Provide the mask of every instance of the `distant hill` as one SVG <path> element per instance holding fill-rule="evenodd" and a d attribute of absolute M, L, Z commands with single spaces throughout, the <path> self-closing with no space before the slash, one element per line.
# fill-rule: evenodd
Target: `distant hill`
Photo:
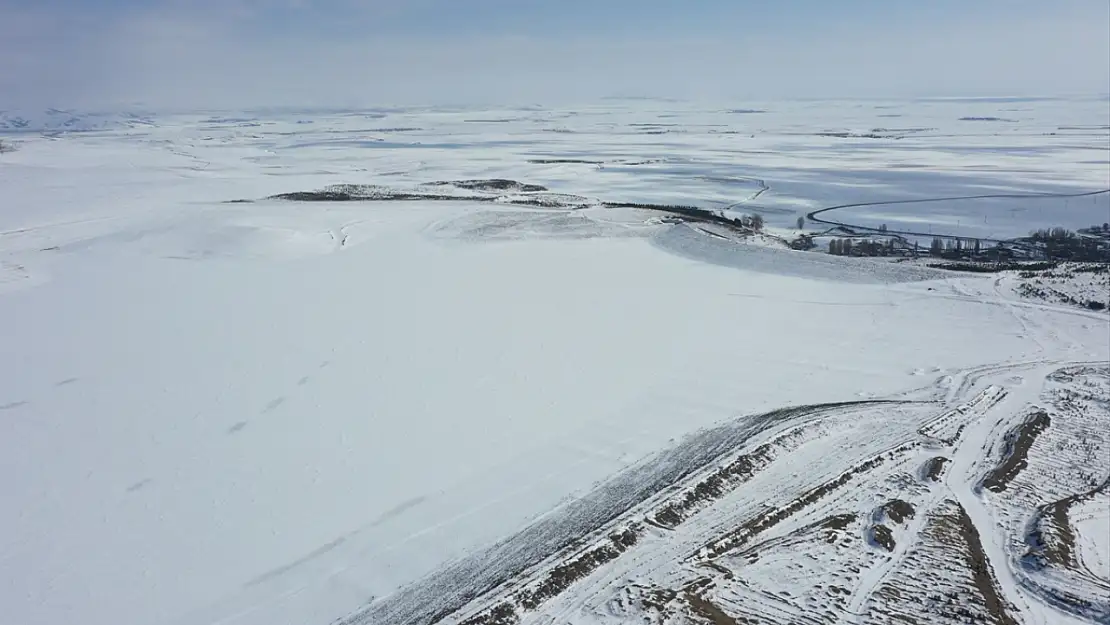
<path fill-rule="evenodd" d="M 116 113 L 90 113 L 71 110 L 51 109 L 43 110 L 8 110 L 0 111 L 0 132 L 8 133 L 29 132 L 35 133 L 48 132 L 82 132 L 155 125 L 152 116 L 132 112 Z"/>

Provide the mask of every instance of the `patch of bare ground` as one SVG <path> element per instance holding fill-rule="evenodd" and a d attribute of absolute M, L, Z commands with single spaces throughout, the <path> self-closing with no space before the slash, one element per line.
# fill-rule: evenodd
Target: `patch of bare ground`
<path fill-rule="evenodd" d="M 710 559 L 715 558 L 744 545 L 756 536 L 771 529 L 783 521 L 839 489 L 856 477 L 877 467 L 890 459 L 916 447 L 918 442 L 905 444 L 863 462 L 833 479 L 810 490 L 784 506 L 769 509 L 747 521 L 737 528 L 714 541 L 703 548 L 702 557 Z"/>
<path fill-rule="evenodd" d="M 923 471 L 926 478 L 934 482 L 939 482 L 944 472 L 946 464 L 950 461 L 945 457 L 938 456 L 930 459 L 925 465 Z"/>
<path fill-rule="evenodd" d="M 1010 482 L 1024 469 L 1028 466 L 1027 456 L 1030 449 L 1040 434 L 1050 426 L 1051 420 L 1047 413 L 1043 411 L 1039 411 L 1029 416 L 1016 430 L 1008 434 L 1006 438 L 1007 448 L 1004 461 L 983 479 L 982 487 L 993 492 L 998 493 L 1005 491 Z"/>

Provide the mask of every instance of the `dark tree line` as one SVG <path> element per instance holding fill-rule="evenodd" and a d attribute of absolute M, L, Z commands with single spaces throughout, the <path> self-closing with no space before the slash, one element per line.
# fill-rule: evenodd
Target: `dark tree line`
<path fill-rule="evenodd" d="M 981 256 L 987 249 L 979 239 L 969 239 L 934 237 L 931 242 L 930 251 L 931 256 L 950 258 L 972 258 Z M 992 248 L 993 251 L 997 251 L 997 248 Z"/>
<path fill-rule="evenodd" d="M 850 239 L 843 239 L 835 238 L 829 241 L 829 253 L 833 255 L 846 256 L 887 256 L 895 253 L 895 242 L 893 238 L 884 241 L 874 240 L 866 240 L 854 241 Z"/>
<path fill-rule="evenodd" d="M 1034 244 L 1042 253 L 1045 259 L 1052 260 L 1097 261 L 1110 261 L 1110 241 L 1103 237 L 1084 236 L 1061 227 L 1033 231 L 1025 240 Z"/>

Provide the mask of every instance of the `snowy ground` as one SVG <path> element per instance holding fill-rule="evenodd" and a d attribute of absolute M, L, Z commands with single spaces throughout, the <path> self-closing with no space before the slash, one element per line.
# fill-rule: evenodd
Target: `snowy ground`
<path fill-rule="evenodd" d="M 618 101 L 578 110 L 393 110 L 370 113 L 103 116 L 7 114 L 14 152 L 0 154 L 0 322 L 6 327 L 0 379 L 0 597 L 5 621 L 24 624 L 244 625 L 460 621 L 544 584 L 544 574 L 634 527 L 637 542 L 601 567 L 577 567 L 573 585 L 512 610 L 527 622 L 620 622 L 635 617 L 708 622 L 711 611 L 754 618 L 875 622 L 906 608 L 882 588 L 914 589 L 929 558 L 960 562 L 977 544 L 946 539 L 971 522 L 991 573 L 954 565 L 944 582 L 975 611 L 990 612 L 982 580 L 1004 601 L 1006 617 L 1045 623 L 1096 618 L 1108 555 L 1104 481 L 1110 468 L 1088 460 L 1083 474 L 1063 479 L 1044 445 L 1074 441 L 1105 450 L 1106 362 L 1110 348 L 1107 315 L 1021 297 L 995 280 L 864 259 L 835 258 L 746 243 L 714 225 L 667 223 L 657 211 L 602 207 L 601 202 L 670 203 L 761 212 L 778 229 L 817 207 L 856 201 L 973 194 L 974 190 L 1081 191 L 1107 187 L 1106 102 L 766 103 L 764 114 Z M 265 198 L 347 183 L 411 190 L 427 183 L 496 178 L 543 186 L 561 197 L 585 198 L 584 208 L 521 206 L 462 193 L 458 201 L 296 202 Z M 979 484 L 1005 457 L 1004 440 L 1037 407 L 1053 419 L 1029 450 L 1028 468 L 1000 495 Z M 658 518 L 664 507 L 725 465 L 758 452 L 723 492 Z M 1017 546 L 1019 529 L 1041 518 L 1064 542 L 1032 569 Z M 1106 220 L 1076 202 L 1056 208 L 1053 225 L 1083 226 Z M 918 512 L 901 524 L 873 512 L 900 497 Z M 1016 212 L 1001 212 L 1016 235 L 1043 225 Z M 949 458 L 941 482 L 920 476 L 933 457 Z M 889 552 L 872 541 L 876 524 L 887 525 L 896 546 Z M 793 504 L 848 473 L 832 494 Z M 769 555 L 752 568 L 744 563 L 754 544 Z M 995 113 L 1015 122 L 961 122 Z M 1086 613 L 1058 597 L 1094 601 Z M 877 399 L 914 402 L 830 406 Z M 829 136 L 850 130 L 880 138 Z"/>

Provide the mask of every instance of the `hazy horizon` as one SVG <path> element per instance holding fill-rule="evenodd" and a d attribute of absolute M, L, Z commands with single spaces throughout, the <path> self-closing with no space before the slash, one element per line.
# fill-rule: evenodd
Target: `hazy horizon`
<path fill-rule="evenodd" d="M 659 1 L 592 3 L 576 0 L 553 5 L 539 2 L 418 0 L 406 3 L 348 0 L 151 0 L 4 0 L 0 8 L 0 107 L 110 107 L 136 104 L 164 108 L 322 107 L 341 108 L 391 104 L 560 104 L 616 96 L 670 97 L 682 100 L 871 99 L 970 96 L 1101 95 L 1110 91 L 1110 3 L 1100 0 L 1068 0 L 1052 5 L 988 0 L 971 7 L 949 0 L 920 5 L 857 0 L 831 6 L 811 0 L 794 0 L 769 7 L 715 0 L 678 4 Z"/>

